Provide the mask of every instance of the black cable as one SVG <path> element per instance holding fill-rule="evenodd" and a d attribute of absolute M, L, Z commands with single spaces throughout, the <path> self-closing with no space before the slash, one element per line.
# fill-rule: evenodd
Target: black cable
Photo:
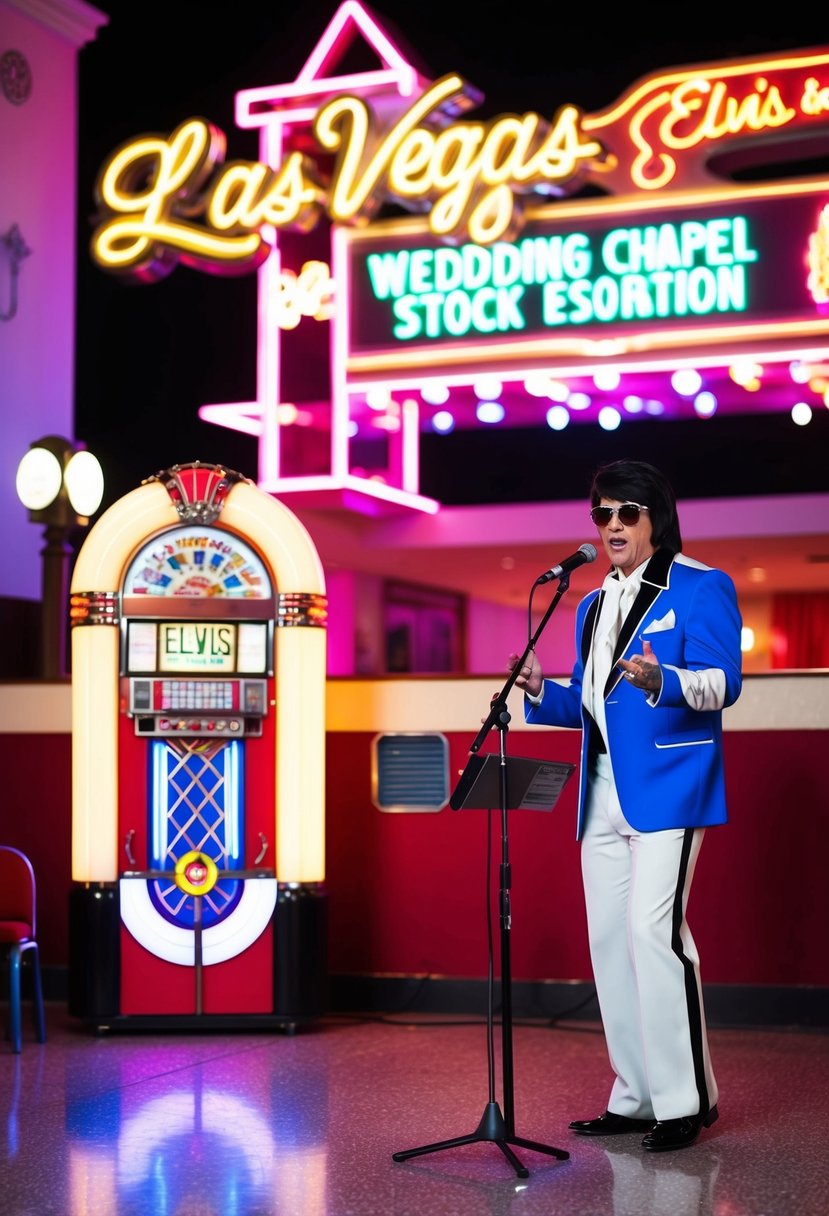
<path fill-rule="evenodd" d="M 494 944 L 492 918 L 491 876 L 492 858 L 492 812 L 490 809 L 487 813 L 486 895 L 486 916 L 488 949 L 487 992 L 487 1030 L 488 1090 L 490 1103 L 495 1102 L 495 1068 L 493 1035 L 494 1023 L 494 1004 L 493 1000 L 494 980 Z"/>

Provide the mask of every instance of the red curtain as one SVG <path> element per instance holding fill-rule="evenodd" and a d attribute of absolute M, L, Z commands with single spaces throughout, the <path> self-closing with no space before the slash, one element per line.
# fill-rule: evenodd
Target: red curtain
<path fill-rule="evenodd" d="M 817 593 L 781 594 L 772 596 L 772 668 L 829 668 L 829 591 Z"/>

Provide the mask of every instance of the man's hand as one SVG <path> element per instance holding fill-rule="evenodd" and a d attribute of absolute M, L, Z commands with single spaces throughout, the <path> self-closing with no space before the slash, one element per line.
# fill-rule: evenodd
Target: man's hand
<path fill-rule="evenodd" d="M 620 659 L 617 666 L 622 669 L 625 679 L 634 686 L 652 695 L 658 694 L 662 686 L 662 675 L 660 666 L 649 641 L 645 640 L 643 644 L 643 653 L 639 655 L 633 655 L 630 660 Z"/>
<path fill-rule="evenodd" d="M 536 656 L 533 649 L 527 656 L 519 672 L 515 681 L 516 686 L 525 690 L 531 695 L 538 696 L 543 686 L 543 671 L 541 665 Z M 507 669 L 510 673 L 514 670 L 520 657 L 517 653 L 513 652 L 508 656 Z"/>

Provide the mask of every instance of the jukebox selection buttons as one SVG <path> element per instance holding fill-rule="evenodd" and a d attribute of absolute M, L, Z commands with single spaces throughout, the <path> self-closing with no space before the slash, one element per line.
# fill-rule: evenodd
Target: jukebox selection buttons
<path fill-rule="evenodd" d="M 258 679 L 216 680 L 134 679 L 130 679 L 129 714 L 134 717 L 136 734 L 158 737 L 203 737 L 216 734 L 237 737 L 260 737 L 268 712 L 267 681 Z"/>
<path fill-rule="evenodd" d="M 138 733 L 159 736 L 184 737 L 196 737 L 214 734 L 225 735 L 229 734 L 238 735 L 257 733 L 255 729 L 251 729 L 252 723 L 246 727 L 245 719 L 238 717 L 183 718 L 176 719 L 161 716 L 157 717 L 143 717 L 137 721 Z M 255 726 L 259 726 L 258 720 L 254 720 Z"/>

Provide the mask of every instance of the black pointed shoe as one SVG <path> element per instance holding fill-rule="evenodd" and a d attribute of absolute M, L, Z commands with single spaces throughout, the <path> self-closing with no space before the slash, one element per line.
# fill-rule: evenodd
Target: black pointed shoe
<path fill-rule="evenodd" d="M 709 1128 L 718 1119 L 718 1110 L 716 1105 L 706 1113 L 672 1119 L 658 1122 L 642 1141 L 642 1147 L 649 1151 L 666 1151 L 688 1147 L 695 1143 L 702 1128 Z"/>
<path fill-rule="evenodd" d="M 569 1125 L 569 1129 L 580 1135 L 597 1136 L 615 1135 L 648 1131 L 654 1127 L 655 1119 L 648 1120 L 629 1118 L 606 1110 L 605 1113 L 591 1120 L 572 1121 Z"/>

